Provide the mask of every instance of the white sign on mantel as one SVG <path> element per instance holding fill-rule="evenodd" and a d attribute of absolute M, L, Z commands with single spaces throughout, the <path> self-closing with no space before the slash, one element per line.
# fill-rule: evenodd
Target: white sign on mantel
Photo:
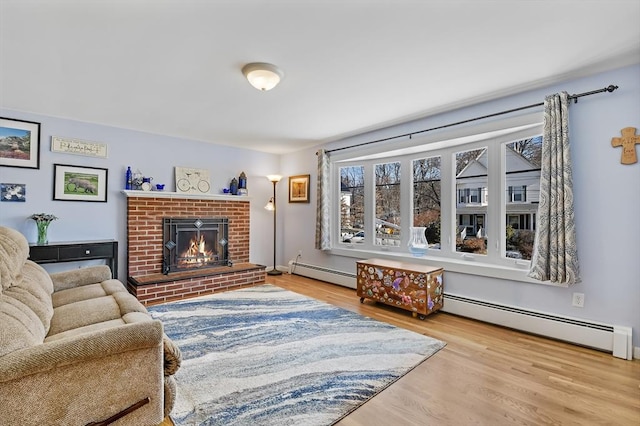
<path fill-rule="evenodd" d="M 87 156 L 103 158 L 107 158 L 107 145 L 108 144 L 77 139 L 52 136 L 51 139 L 51 151 L 56 152 Z"/>

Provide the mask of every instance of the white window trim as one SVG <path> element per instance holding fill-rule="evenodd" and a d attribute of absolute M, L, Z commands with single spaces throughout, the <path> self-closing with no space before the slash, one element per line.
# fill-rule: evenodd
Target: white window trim
<path fill-rule="evenodd" d="M 331 176 L 332 200 L 340 200 L 340 183 L 339 168 L 362 165 L 365 169 L 364 183 L 365 187 L 365 241 L 361 243 L 342 243 L 337 237 L 340 233 L 340 214 L 338 209 L 332 207 L 331 226 L 332 245 L 331 254 L 357 258 L 379 257 L 431 265 L 436 264 L 448 271 L 525 282 L 558 286 L 558 284 L 538 281 L 527 277 L 531 261 L 505 258 L 505 243 L 500 231 L 506 228 L 506 214 L 494 214 L 496 208 L 503 210 L 506 205 L 505 158 L 506 143 L 542 134 L 542 114 L 534 113 L 433 134 L 427 134 L 402 142 L 395 143 L 392 151 L 376 145 L 359 149 L 357 156 L 348 152 L 332 154 L 330 169 Z M 399 248 L 375 245 L 373 168 L 376 163 L 401 161 L 401 196 L 412 203 L 411 188 L 411 160 L 441 155 L 441 184 L 443 188 L 453 188 L 453 191 L 442 191 L 442 206 L 450 206 L 447 212 L 444 208 L 441 220 L 442 230 L 447 230 L 441 236 L 441 250 L 430 250 L 426 256 L 420 258 L 412 257 L 407 248 L 409 232 L 403 232 Z M 489 171 L 487 188 L 497 188 L 499 194 L 490 194 L 485 226 L 489 229 L 489 244 L 486 255 L 455 252 L 451 245 L 455 240 L 455 224 L 457 193 L 455 189 L 455 152 L 487 146 L 487 140 L 491 141 L 491 146 L 499 145 L 500 149 L 490 149 L 488 153 Z M 400 226 L 410 223 L 412 208 L 402 209 Z"/>

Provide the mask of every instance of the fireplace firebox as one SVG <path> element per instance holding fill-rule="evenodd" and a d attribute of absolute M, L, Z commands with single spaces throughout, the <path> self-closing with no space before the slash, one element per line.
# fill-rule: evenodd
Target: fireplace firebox
<path fill-rule="evenodd" d="M 228 218 L 208 217 L 210 218 L 163 218 L 163 274 L 167 275 L 173 272 L 231 265 L 228 255 Z"/>

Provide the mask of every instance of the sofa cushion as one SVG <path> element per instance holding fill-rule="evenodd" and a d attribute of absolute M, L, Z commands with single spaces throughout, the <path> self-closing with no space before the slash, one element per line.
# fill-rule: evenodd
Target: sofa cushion
<path fill-rule="evenodd" d="M 111 279 L 93 284 L 88 284 L 62 290 L 56 291 L 51 295 L 52 303 L 54 308 L 64 305 L 103 296 L 112 295 L 115 293 L 120 293 L 129 294 L 124 286 L 120 281 L 112 279 Z"/>
<path fill-rule="evenodd" d="M 46 271 L 40 266 L 30 261 L 26 261 L 23 267 L 23 271 L 13 285 L 3 291 L 3 296 L 15 298 L 23 304 L 25 308 L 34 312 L 41 322 L 45 330 L 45 335 L 48 330 L 51 318 L 53 314 L 53 308 L 51 304 L 51 299 L 52 283 Z"/>
<path fill-rule="evenodd" d="M 97 323 L 121 318 L 120 308 L 113 296 L 104 296 L 72 303 L 55 308 L 49 333 L 50 336 L 69 330 Z"/>
<path fill-rule="evenodd" d="M 139 322 L 153 321 L 152 317 L 148 314 L 146 314 L 142 312 L 131 312 L 123 315 L 122 319 L 123 319 L 125 323 L 129 324 Z"/>
<path fill-rule="evenodd" d="M 106 265 L 94 265 L 85 268 L 77 269 L 73 269 L 69 271 L 59 272 L 51 274 L 51 278 L 56 292 L 68 288 L 81 287 L 88 284 L 92 284 L 106 281 L 111 279 L 111 269 Z"/>
<path fill-rule="evenodd" d="M 72 288 L 54 292 L 51 298 L 53 307 L 55 308 L 80 301 L 107 296 L 107 294 L 100 283 L 95 284 L 85 285 L 80 287 Z"/>
<path fill-rule="evenodd" d="M 21 233 L 13 229 L 4 227 L 0 227 L 0 292 L 14 284 L 21 272 L 23 266 L 28 257 L 29 247 L 27 240 Z"/>
<path fill-rule="evenodd" d="M 121 315 L 124 315 L 128 313 L 137 312 L 143 313 L 148 315 L 147 309 L 136 298 L 136 297 L 127 292 L 117 292 L 112 295 L 118 304 L 120 308 Z"/>
<path fill-rule="evenodd" d="M 54 284 L 55 292 L 69 288 L 79 287 L 89 284 L 103 282 L 112 278 L 110 267 L 106 265 L 97 265 L 88 267 L 50 274 Z"/>
<path fill-rule="evenodd" d="M 0 356 L 10 352 L 32 346 L 43 342 L 45 337 L 48 332 L 53 314 L 50 295 L 53 288 L 48 275 L 42 267 L 30 261 L 23 262 L 22 274 L 15 274 L 11 286 L 6 287 L 0 294 L 0 351 Z"/>
<path fill-rule="evenodd" d="M 88 325 L 81 327 L 70 329 L 66 331 L 51 335 L 45 338 L 44 342 L 47 343 L 61 339 L 74 337 L 86 333 L 94 333 L 100 330 L 122 326 L 127 323 L 121 319 L 114 319 L 112 320 L 104 321 L 93 324 Z"/>
<path fill-rule="evenodd" d="M 46 343 L 65 338 L 72 337 L 85 333 L 93 333 L 97 331 L 129 324 L 141 322 L 150 322 L 154 320 L 149 314 L 141 312 L 132 312 L 124 314 L 121 318 L 109 320 L 71 329 L 47 336 L 44 340 Z"/>
<path fill-rule="evenodd" d="M 43 324 L 36 314 L 22 302 L 14 297 L 10 297 L 4 294 L 0 294 L 0 357 L 17 350 L 27 348 L 43 342 L 46 333 Z"/>
<path fill-rule="evenodd" d="M 116 279 L 109 279 L 101 282 L 102 287 L 108 294 L 112 294 L 122 292 L 129 294 L 128 290 L 126 288 L 122 282 Z"/>
<path fill-rule="evenodd" d="M 25 237 L 16 230 L 0 226 L 0 325 L 0 356 L 21 349 L 27 348 L 42 343 L 48 331 L 53 313 L 50 297 L 53 287 L 49 277 L 42 267 L 28 260 L 29 246 Z"/>

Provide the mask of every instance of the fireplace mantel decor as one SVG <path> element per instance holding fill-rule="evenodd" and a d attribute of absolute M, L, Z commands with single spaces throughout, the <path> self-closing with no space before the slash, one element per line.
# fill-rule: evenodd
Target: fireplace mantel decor
<path fill-rule="evenodd" d="M 153 198 L 184 199 L 215 200 L 239 201 L 244 202 L 250 202 L 251 198 L 248 196 L 237 196 L 225 194 L 194 194 L 182 193 L 167 191 L 153 191 L 131 190 L 122 190 L 121 192 L 127 197 Z"/>

